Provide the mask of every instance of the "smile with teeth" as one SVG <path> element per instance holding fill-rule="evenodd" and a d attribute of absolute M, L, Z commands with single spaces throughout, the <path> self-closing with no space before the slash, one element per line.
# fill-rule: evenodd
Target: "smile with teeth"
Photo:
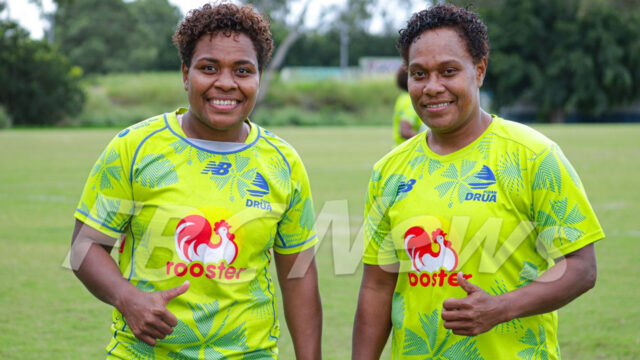
<path fill-rule="evenodd" d="M 453 102 L 443 102 L 443 103 L 427 105 L 427 109 L 438 109 L 443 108 L 447 106 Z"/>
<path fill-rule="evenodd" d="M 226 106 L 230 106 L 235 105 L 239 102 L 236 100 L 226 100 L 214 99 L 210 101 L 213 105 Z"/>

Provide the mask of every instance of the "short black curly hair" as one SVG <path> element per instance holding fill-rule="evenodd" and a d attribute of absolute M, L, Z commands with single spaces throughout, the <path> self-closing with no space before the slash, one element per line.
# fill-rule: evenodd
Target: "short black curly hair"
<path fill-rule="evenodd" d="M 466 9 L 449 4 L 440 4 L 413 14 L 407 23 L 406 27 L 399 31 L 400 36 L 397 42 L 397 46 L 405 63 L 408 63 L 408 56 L 410 47 L 420 35 L 426 31 L 442 28 L 451 28 L 457 32 L 466 44 L 467 50 L 476 65 L 482 58 L 488 58 L 489 54 L 488 32 L 486 26 L 477 14 Z"/>
<path fill-rule="evenodd" d="M 197 43 L 202 36 L 208 34 L 216 34 L 221 32 L 226 36 L 230 36 L 234 33 L 243 33 L 250 38 L 256 50 L 259 70 L 261 72 L 270 59 L 273 48 L 273 42 L 269 22 L 250 5 L 237 6 L 231 3 L 212 4 L 208 3 L 199 8 L 190 10 L 178 26 L 173 38 L 173 42 L 178 49 L 182 62 L 189 67 Z"/>
<path fill-rule="evenodd" d="M 396 72 L 396 84 L 398 88 L 404 90 L 404 91 L 408 91 L 408 70 L 405 64 L 401 65 Z"/>

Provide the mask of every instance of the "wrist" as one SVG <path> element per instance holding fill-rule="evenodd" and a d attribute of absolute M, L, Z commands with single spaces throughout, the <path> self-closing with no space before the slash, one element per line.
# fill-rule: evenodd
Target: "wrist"
<path fill-rule="evenodd" d="M 515 309 L 515 303 L 511 292 L 509 292 L 499 296 L 502 304 L 501 307 L 503 310 L 500 317 L 500 323 L 508 322 L 516 318 L 517 316 Z"/>
<path fill-rule="evenodd" d="M 124 283 L 114 294 L 111 304 L 113 306 L 121 313 L 122 313 L 131 296 L 135 296 L 134 291 L 139 290 L 128 282 Z"/>

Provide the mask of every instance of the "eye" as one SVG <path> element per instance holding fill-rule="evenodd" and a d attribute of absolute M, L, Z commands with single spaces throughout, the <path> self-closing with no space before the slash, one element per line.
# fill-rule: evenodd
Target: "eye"
<path fill-rule="evenodd" d="M 411 72 L 411 77 L 413 77 L 415 79 L 420 79 L 424 78 L 425 75 L 423 71 L 417 70 Z"/>
<path fill-rule="evenodd" d="M 202 70 L 208 73 L 211 73 L 216 71 L 217 69 L 215 65 L 209 64 L 207 64 L 202 66 Z"/>
<path fill-rule="evenodd" d="M 446 68 L 444 71 L 444 75 L 447 76 L 451 76 L 456 74 L 457 73 L 457 69 L 453 68 Z"/>
<path fill-rule="evenodd" d="M 236 71 L 239 75 L 244 76 L 249 75 L 253 72 L 252 71 L 250 68 L 246 67 L 241 67 L 236 70 Z"/>

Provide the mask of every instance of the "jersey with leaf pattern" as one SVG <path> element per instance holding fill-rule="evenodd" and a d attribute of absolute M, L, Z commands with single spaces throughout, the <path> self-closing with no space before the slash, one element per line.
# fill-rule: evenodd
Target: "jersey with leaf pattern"
<path fill-rule="evenodd" d="M 109 357 L 128 359 L 277 359 L 277 342 L 279 334 L 274 285 L 267 269 L 272 257 L 271 249 L 282 254 L 298 253 L 311 247 L 317 242 L 314 226 L 315 219 L 307 175 L 298 155 L 292 147 L 272 133 L 254 124 L 244 145 L 236 151 L 216 152 L 200 147 L 185 136 L 177 119 L 186 109 L 181 110 L 155 117 L 129 127 L 115 136 L 95 165 L 85 186 L 75 217 L 84 223 L 111 237 L 121 238 L 118 263 L 123 276 L 142 291 L 160 291 L 176 287 L 189 280 L 191 285 L 188 291 L 170 302 L 167 308 L 179 319 L 174 331 L 153 348 L 138 340 L 129 329 L 121 313 L 114 309 L 111 340 L 107 348 Z"/>
<path fill-rule="evenodd" d="M 364 263 L 378 265 L 399 263 L 399 273 L 392 301 L 392 354 L 394 359 L 463 359 L 467 360 L 522 359 L 559 359 L 556 312 L 516 319 L 499 325 L 487 332 L 475 337 L 458 336 L 443 327 L 441 316 L 443 301 L 450 297 L 461 298 L 467 295 L 457 282 L 456 274 L 461 271 L 467 279 L 492 295 L 500 295 L 528 284 L 551 266 L 554 260 L 603 238 L 604 234 L 589 203 L 579 177 L 556 144 L 531 128 L 494 116 L 489 128 L 471 144 L 452 154 L 438 155 L 429 149 L 425 136 L 417 136 L 398 147 L 381 159 L 375 166 L 369 186 L 365 214 L 365 244 Z"/>
<path fill-rule="evenodd" d="M 397 98 L 394 106 L 393 125 L 394 136 L 395 144 L 398 145 L 407 140 L 400 133 L 400 122 L 404 120 L 409 122 L 413 131 L 419 132 L 423 124 L 413 107 L 411 99 L 408 92 L 402 92 Z"/>

